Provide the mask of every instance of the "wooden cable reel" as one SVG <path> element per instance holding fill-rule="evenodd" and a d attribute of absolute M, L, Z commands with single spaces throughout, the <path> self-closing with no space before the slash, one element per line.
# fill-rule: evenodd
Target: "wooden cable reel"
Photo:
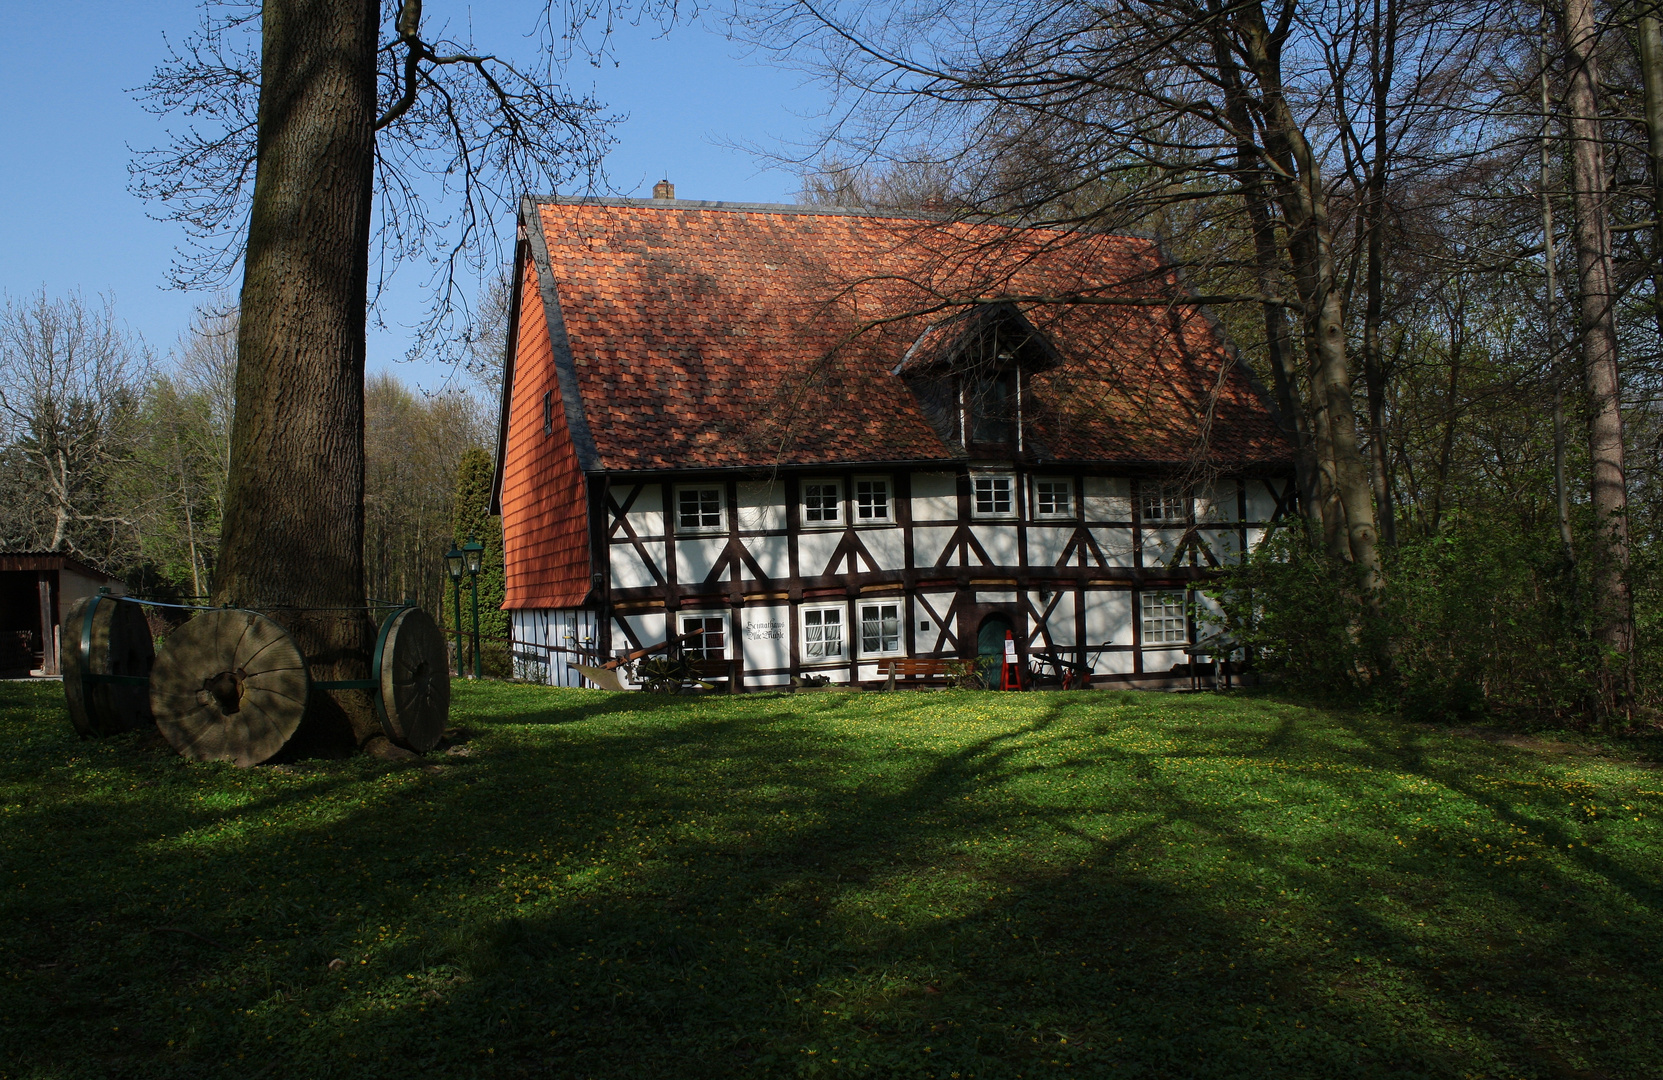
<path fill-rule="evenodd" d="M 444 633 L 424 610 L 408 606 L 389 616 L 383 624 L 375 656 L 375 684 L 378 714 L 384 732 L 392 741 L 420 754 L 437 745 L 448 721 L 450 690 L 447 647 Z"/>
<path fill-rule="evenodd" d="M 303 657 L 289 634 L 275 622 L 253 611 L 229 608 L 204 611 L 169 635 L 150 675 L 150 703 L 159 730 L 181 755 L 197 761 L 226 760 L 244 768 L 265 761 L 278 752 L 299 727 L 312 683 Z"/>
<path fill-rule="evenodd" d="M 61 621 L 60 662 L 67 709 L 72 724 L 83 737 L 107 736 L 142 727 L 153 722 L 147 686 L 156 656 L 148 622 L 139 605 L 102 594 L 76 600 Z"/>

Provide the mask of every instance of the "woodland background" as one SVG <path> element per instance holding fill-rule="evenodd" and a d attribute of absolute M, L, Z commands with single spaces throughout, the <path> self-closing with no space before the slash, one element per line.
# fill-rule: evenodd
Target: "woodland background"
<path fill-rule="evenodd" d="M 802 201 L 1051 226 L 1063 237 L 1111 230 L 1153 233 L 1268 387 L 1300 456 L 1304 517 L 1222 587 L 1226 630 L 1288 686 L 1448 718 L 1484 715 L 1514 723 L 1654 723 L 1658 717 L 1660 376 L 1663 366 L 1663 35 L 1651 4 L 1437 0 L 1048 3 L 920 0 L 881 5 L 748 2 L 728 13 L 733 38 L 822 82 L 832 104 L 812 138 L 758 154 L 803 175 Z M 67 549 L 155 596 L 211 593 L 224 484 L 234 324 L 223 303 L 163 362 L 124 332 L 109 304 L 41 295 L 8 300 L 0 333 L 0 543 Z M 367 594 L 441 608 L 443 550 L 482 521 L 479 473 L 487 469 L 495 343 L 489 311 L 462 336 L 470 387 L 424 397 L 383 376 L 369 381 L 364 412 Z M 417 71 L 465 76 L 470 64 L 443 60 L 422 35 L 419 4 L 388 11 L 380 95 L 381 199 L 398 194 L 398 176 L 449 173 L 470 146 L 501 149 L 497 173 L 463 171 L 457 184 L 508 205 L 522 187 L 593 172 L 606 140 L 594 102 L 566 102 L 531 78 L 522 97 L 479 91 L 476 128 L 414 109 Z M 159 68 L 146 92 L 159 111 L 192 108 L 227 118 L 227 136 L 139 155 L 137 188 L 206 237 L 234 231 L 246 195 L 249 81 L 214 82 L 225 34 L 252 32 L 249 19 L 223 21 Z M 406 239 L 433 225 L 414 201 L 391 199 L 385 228 Z M 601 5 L 675 25 L 675 2 Z M 445 274 L 431 326 L 450 326 L 457 276 Z M 443 127 L 450 150 L 422 149 L 423 124 Z M 1209 457 L 1201 444 L 1188 479 L 1204 483 Z M 1150 283 L 1102 282 L 1107 293 Z"/>

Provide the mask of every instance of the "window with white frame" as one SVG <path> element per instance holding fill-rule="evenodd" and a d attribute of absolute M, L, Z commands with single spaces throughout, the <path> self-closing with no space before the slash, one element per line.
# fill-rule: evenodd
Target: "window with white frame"
<path fill-rule="evenodd" d="M 886 479 L 856 479 L 855 484 L 855 511 L 857 523 L 863 524 L 889 521 L 891 517 L 889 483 Z"/>
<path fill-rule="evenodd" d="M 723 529 L 723 490 L 719 487 L 685 487 L 677 489 L 677 532 L 704 532 L 717 531 Z"/>
<path fill-rule="evenodd" d="M 1069 518 L 1074 515 L 1071 480 L 1053 479 L 1037 479 L 1034 485 L 1035 491 L 1034 514 L 1041 518 Z"/>
<path fill-rule="evenodd" d="M 1163 485 L 1144 484 L 1140 488 L 1141 519 L 1146 523 L 1171 522 L 1184 522 L 1188 515 L 1188 499 L 1180 487 Z"/>
<path fill-rule="evenodd" d="M 901 651 L 900 603 L 860 604 L 861 655 L 896 654 Z"/>
<path fill-rule="evenodd" d="M 977 516 L 988 517 L 1006 517 L 1014 515 L 1013 476 L 999 474 L 982 474 L 973 476 L 974 509 Z"/>
<path fill-rule="evenodd" d="M 808 525 L 830 525 L 839 523 L 841 519 L 841 490 L 838 481 L 809 481 L 803 485 L 803 504 L 804 522 Z"/>
<path fill-rule="evenodd" d="M 692 659 L 726 659 L 726 617 L 719 615 L 693 615 L 681 617 L 682 635 L 698 634 L 681 642 L 680 651 L 684 657 Z"/>
<path fill-rule="evenodd" d="M 1144 645 L 1175 644 L 1186 644 L 1189 639 L 1188 631 L 1186 593 L 1182 592 L 1143 593 L 1141 601 L 1142 611 L 1142 641 Z"/>
<path fill-rule="evenodd" d="M 811 662 L 840 659 L 844 656 L 843 607 L 825 607 L 821 608 L 805 608 L 802 613 L 803 627 L 803 654 L 805 661 Z"/>

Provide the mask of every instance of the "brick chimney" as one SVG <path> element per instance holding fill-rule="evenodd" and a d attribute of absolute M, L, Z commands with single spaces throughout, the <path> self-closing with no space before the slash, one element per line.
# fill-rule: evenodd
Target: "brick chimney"
<path fill-rule="evenodd" d="M 666 179 L 656 183 L 653 190 L 653 198 L 659 200 L 668 200 L 673 201 L 675 198 L 675 186 Z"/>

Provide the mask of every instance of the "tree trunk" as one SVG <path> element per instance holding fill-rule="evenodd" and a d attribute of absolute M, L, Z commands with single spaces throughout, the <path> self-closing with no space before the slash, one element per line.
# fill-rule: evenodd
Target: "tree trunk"
<path fill-rule="evenodd" d="M 1383 36 L 1375 48 L 1376 65 L 1373 82 L 1373 132 L 1374 154 L 1369 173 L 1364 211 L 1366 234 L 1365 310 L 1363 338 L 1363 370 L 1367 397 L 1371 458 L 1371 479 L 1380 519 L 1381 537 L 1387 547 L 1395 547 L 1397 540 L 1385 430 L 1385 404 L 1389 373 L 1385 365 L 1381 335 L 1384 300 L 1384 253 L 1389 144 L 1389 97 L 1394 72 L 1397 23 L 1396 0 L 1386 0 L 1383 26 L 1376 0 L 1374 26 Z"/>
<path fill-rule="evenodd" d="M 1271 370 L 1279 428 L 1295 450 L 1296 481 L 1302 510 L 1312 535 L 1323 534 L 1323 498 L 1307 414 L 1299 399 L 1297 367 L 1284 304 L 1274 302 L 1281 299 L 1281 262 L 1261 156 L 1254 141 L 1254 127 L 1241 82 L 1241 74 L 1220 24 L 1215 22 L 1213 38 L 1214 55 L 1225 90 L 1227 114 L 1234 131 L 1236 155 L 1236 180 L 1240 186 L 1253 235 L 1256 281 L 1260 294 L 1268 299 L 1263 305 L 1267 356 Z"/>
<path fill-rule="evenodd" d="M 1343 512 L 1346 545 L 1371 606 L 1376 606 L 1383 579 L 1368 471 L 1360 452 L 1347 356 L 1342 303 L 1336 280 L 1336 267 L 1326 193 L 1316 156 L 1306 141 L 1282 86 L 1279 43 L 1271 33 L 1258 2 L 1240 6 L 1235 17 L 1243 53 L 1257 81 L 1262 109 L 1267 153 L 1276 163 L 1279 200 L 1289 233 L 1287 245 L 1305 318 L 1306 355 L 1309 364 L 1320 468 L 1322 464 L 1324 436 L 1331 454 L 1335 492 Z"/>
<path fill-rule="evenodd" d="M 1652 276 L 1654 317 L 1663 336 L 1663 29 L 1655 7 L 1647 7 L 1638 20 L 1638 43 L 1644 89 L 1645 111 L 1652 184 L 1653 243 Z"/>
<path fill-rule="evenodd" d="M 263 6 L 257 170 L 240 303 L 235 414 L 215 601 L 259 608 L 289 629 L 317 679 L 367 678 L 373 629 L 364 606 L 363 542 L 365 317 L 373 170 L 378 6 L 375 0 L 266 0 Z M 306 724 L 317 740 L 365 742 L 379 733 L 367 691 L 313 693 Z"/>
<path fill-rule="evenodd" d="M 1558 310 L 1560 293 L 1557 282 L 1557 242 L 1552 199 L 1553 182 L 1549 141 L 1551 111 L 1544 24 L 1543 31 L 1543 47 L 1540 52 L 1540 103 L 1542 111 L 1542 124 L 1540 145 L 1540 182 L 1542 206 L 1545 291 L 1543 315 L 1546 343 L 1551 357 L 1550 370 L 1553 386 L 1552 424 L 1553 428 L 1553 465 L 1555 508 L 1565 566 L 1574 568 L 1575 558 L 1566 469 L 1566 440 L 1563 403 L 1565 380 L 1565 361 L 1558 338 Z"/>
<path fill-rule="evenodd" d="M 1601 676 L 1602 709 L 1607 718 L 1627 714 L 1630 705 L 1628 661 L 1632 650 L 1632 609 L 1628 578 L 1629 549 L 1623 436 L 1609 228 L 1605 215 L 1606 182 L 1598 98 L 1597 29 L 1590 0 L 1565 0 L 1563 28 L 1567 68 L 1566 101 L 1569 132 L 1579 294 L 1579 325 L 1582 341 L 1592 483 L 1591 504 L 1595 520 L 1592 549 L 1594 637 L 1605 652 Z"/>

